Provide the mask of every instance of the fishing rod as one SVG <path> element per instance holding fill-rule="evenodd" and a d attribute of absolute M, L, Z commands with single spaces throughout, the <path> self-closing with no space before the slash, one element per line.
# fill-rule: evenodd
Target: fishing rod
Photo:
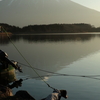
<path fill-rule="evenodd" d="M 39 74 L 31 65 L 28 61 L 23 55 L 17 47 L 13 42 L 10 37 L 8 33 L 5 29 L 4 27 L 0 26 L 7 36 L 10 41 L 17 51 L 21 56 L 24 60 L 32 69 L 38 76 L 49 88 L 50 86 Z"/>

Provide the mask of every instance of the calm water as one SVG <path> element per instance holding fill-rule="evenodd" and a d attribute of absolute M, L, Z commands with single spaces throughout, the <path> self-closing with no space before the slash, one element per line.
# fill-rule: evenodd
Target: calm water
<path fill-rule="evenodd" d="M 15 88 L 13 89 L 13 93 L 14 93 L 19 90 L 26 90 L 37 100 L 38 100 L 45 97 L 52 92 L 52 89 L 47 86 L 36 74 L 33 69 L 28 66 L 24 66 L 28 65 L 23 58 L 17 51 L 15 47 L 12 45 L 14 44 L 20 52 L 30 64 L 33 67 L 47 71 L 54 72 L 50 73 L 39 70 L 36 70 L 43 79 L 53 87 L 59 89 L 66 89 L 68 92 L 68 96 L 69 96 L 68 100 L 99 100 L 100 98 L 100 83 L 99 76 L 97 77 L 80 77 L 80 76 L 93 75 L 100 75 L 100 35 L 97 33 L 91 34 L 71 34 L 65 35 L 67 34 L 59 35 L 61 34 L 55 35 L 15 35 L 11 36 L 12 44 L 8 38 L 4 36 L 0 36 L 0 49 L 1 49 L 7 52 L 9 56 L 9 59 L 14 60 L 19 62 L 22 66 L 23 72 L 23 73 L 16 72 L 17 79 L 21 79 L 20 78 L 24 79 L 22 86 L 23 87 Z M 69 76 L 57 75 L 53 74 L 53 73 L 66 74 L 70 75 Z M 65 100 L 63 97 L 61 100 Z M 23 65 L 21 64 L 25 64 L 26 65 Z M 79 75 L 79 77 L 78 76 L 74 75 Z"/>

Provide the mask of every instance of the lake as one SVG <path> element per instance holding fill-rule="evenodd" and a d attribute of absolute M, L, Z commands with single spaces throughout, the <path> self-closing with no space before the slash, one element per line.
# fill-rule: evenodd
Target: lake
<path fill-rule="evenodd" d="M 23 73 L 16 71 L 16 75 L 17 79 L 23 78 L 22 86 L 18 88 L 13 88 L 14 95 L 16 91 L 21 90 L 26 90 L 37 100 L 39 100 L 49 95 L 53 90 L 47 86 L 46 82 L 51 86 L 57 89 L 63 89 L 67 90 L 68 94 L 68 100 L 99 100 L 100 98 L 100 69 L 100 40 L 100 33 L 81 33 L 75 34 L 77 33 L 69 34 L 51 34 L 45 35 L 47 34 L 40 35 L 42 34 L 34 35 L 30 34 L 32 35 L 25 34 L 25 35 L 21 34 L 17 35 L 13 35 L 9 38 L 12 40 L 10 40 L 5 36 L 0 36 L 0 49 L 8 53 L 9 59 L 17 61 L 22 68 L 23 72 Z M 61 100 L 65 100 L 63 97 Z M 39 77 L 41 75 L 42 79 Z M 38 72 L 39 76 L 37 74 Z"/>

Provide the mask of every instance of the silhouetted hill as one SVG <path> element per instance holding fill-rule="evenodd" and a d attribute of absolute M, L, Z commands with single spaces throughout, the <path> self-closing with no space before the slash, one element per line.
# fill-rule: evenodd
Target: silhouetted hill
<path fill-rule="evenodd" d="M 21 28 L 14 26 L 4 23 L 0 23 L 1 29 L 0 31 L 3 32 L 5 31 L 10 32 L 20 32 L 21 30 Z"/>
<path fill-rule="evenodd" d="M 2 26 L 7 32 L 20 33 L 71 33 L 86 32 L 100 32 L 100 27 L 96 28 L 93 26 L 89 24 L 79 23 L 81 24 L 56 24 L 42 25 L 32 25 L 26 26 L 22 28 L 21 28 L 14 26 L 13 26 L 6 24 L 1 23 L 0 26 Z M 4 31 L 3 28 L 2 31 Z"/>

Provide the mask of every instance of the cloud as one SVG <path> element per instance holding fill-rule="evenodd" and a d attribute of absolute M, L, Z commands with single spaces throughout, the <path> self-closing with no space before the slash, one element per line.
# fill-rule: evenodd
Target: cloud
<path fill-rule="evenodd" d="M 1 1 L 3 0 L 0 0 Z"/>

